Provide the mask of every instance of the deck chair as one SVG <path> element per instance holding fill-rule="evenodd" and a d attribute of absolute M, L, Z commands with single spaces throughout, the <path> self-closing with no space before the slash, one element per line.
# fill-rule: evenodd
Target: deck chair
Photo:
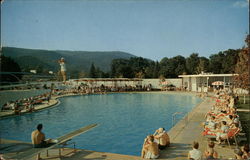
<path fill-rule="evenodd" d="M 240 128 L 235 128 L 237 129 L 229 129 L 228 133 L 227 134 L 227 138 L 226 139 L 229 146 L 231 149 L 230 140 L 233 139 L 237 147 L 238 147 L 238 145 L 236 137 L 239 132 L 240 132 Z"/>

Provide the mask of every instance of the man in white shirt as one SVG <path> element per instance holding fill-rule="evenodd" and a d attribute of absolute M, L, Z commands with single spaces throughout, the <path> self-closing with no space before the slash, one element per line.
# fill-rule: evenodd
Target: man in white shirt
<path fill-rule="evenodd" d="M 194 141 L 193 144 L 193 150 L 189 151 L 188 155 L 188 159 L 199 160 L 203 159 L 202 158 L 202 154 L 200 150 L 198 150 L 199 146 L 199 143 Z"/>

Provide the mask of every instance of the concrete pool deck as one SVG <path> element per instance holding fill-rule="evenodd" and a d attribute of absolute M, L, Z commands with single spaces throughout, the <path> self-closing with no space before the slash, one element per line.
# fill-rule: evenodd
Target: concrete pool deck
<path fill-rule="evenodd" d="M 192 149 L 191 145 L 193 141 L 198 141 L 200 145 L 200 149 L 203 153 L 206 148 L 207 144 L 207 139 L 201 135 L 203 128 L 201 124 L 205 120 L 204 116 L 214 103 L 208 96 L 204 101 L 199 104 L 184 118 L 175 125 L 168 133 L 171 139 L 171 146 L 165 150 L 161 152 L 159 159 L 169 159 L 174 160 L 187 159 L 188 151 Z M 122 160 L 139 160 L 142 158 L 135 156 L 124 155 L 109 153 L 99 152 L 84 150 L 79 150 L 75 153 L 67 154 L 73 150 L 68 148 L 62 152 L 63 157 L 59 158 L 58 155 L 58 149 L 54 149 L 50 150 L 50 156 L 46 158 L 45 153 L 41 155 L 43 159 L 57 160 L 61 159 L 70 160 L 84 160 L 88 159 L 95 160 L 93 159 Z M 216 145 L 215 148 L 219 155 L 220 159 L 226 159 L 234 157 L 233 150 L 227 146 L 223 147 Z M 1 144 L 3 143 L 11 145 L 15 145 L 17 141 L 0 140 Z M 178 94 L 177 92 L 173 93 L 174 94 Z M 165 91 L 161 93 L 166 93 Z M 35 160 L 35 156 L 33 159 Z M 193 93 L 188 93 L 191 94 Z"/>
<path fill-rule="evenodd" d="M 198 105 L 184 118 L 175 125 L 168 133 L 170 137 L 171 143 L 170 147 L 167 149 L 161 152 L 160 160 L 161 159 L 165 159 L 176 160 L 187 159 L 188 152 L 193 149 L 192 148 L 192 144 L 194 140 L 195 141 L 199 142 L 199 148 L 202 152 L 203 154 L 206 149 L 207 145 L 207 138 L 203 137 L 202 135 L 203 127 L 201 124 L 205 119 L 205 115 L 209 110 L 214 103 L 209 97 L 206 97 L 203 102 L 202 102 Z M 218 153 L 220 159 L 227 159 L 232 158 L 234 157 L 233 150 L 231 149 L 227 146 L 221 146 L 215 145 L 215 149 Z"/>

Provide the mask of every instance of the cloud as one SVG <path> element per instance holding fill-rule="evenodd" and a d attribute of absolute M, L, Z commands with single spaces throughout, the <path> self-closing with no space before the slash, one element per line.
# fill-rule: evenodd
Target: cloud
<path fill-rule="evenodd" d="M 246 0 L 242 1 L 236 1 L 233 5 L 234 7 L 241 8 L 245 8 L 249 6 L 249 0 Z"/>

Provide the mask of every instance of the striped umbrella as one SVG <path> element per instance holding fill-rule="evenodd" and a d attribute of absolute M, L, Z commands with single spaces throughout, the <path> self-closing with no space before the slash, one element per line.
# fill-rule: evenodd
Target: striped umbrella
<path fill-rule="evenodd" d="M 224 85 L 224 82 L 222 81 L 216 81 L 211 84 L 213 85 Z"/>

